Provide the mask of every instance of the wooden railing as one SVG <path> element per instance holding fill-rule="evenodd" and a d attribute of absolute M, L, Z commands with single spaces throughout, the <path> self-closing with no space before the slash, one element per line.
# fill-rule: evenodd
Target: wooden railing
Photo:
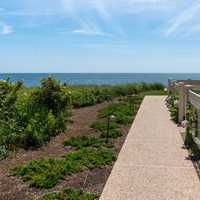
<path fill-rule="evenodd" d="M 188 100 L 191 104 L 192 103 L 193 106 L 198 110 L 200 110 L 200 95 L 191 90 L 189 90 L 188 95 Z"/>
<path fill-rule="evenodd" d="M 187 103 L 189 102 L 196 108 L 198 117 L 197 122 L 197 135 L 195 135 L 193 139 L 194 139 L 195 143 L 199 146 L 200 149 L 200 95 L 196 92 L 199 91 L 200 91 L 200 79 L 199 81 L 197 80 L 192 81 L 192 80 L 170 80 L 168 81 L 169 85 L 168 86 L 169 92 L 175 92 L 179 95 L 178 112 L 178 122 L 180 123 L 185 120 L 188 120 L 186 119 L 187 109 Z M 194 85 L 190 84 L 187 83 L 194 83 Z"/>

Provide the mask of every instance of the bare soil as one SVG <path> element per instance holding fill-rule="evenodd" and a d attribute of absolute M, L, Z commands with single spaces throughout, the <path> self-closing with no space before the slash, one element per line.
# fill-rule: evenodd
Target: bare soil
<path fill-rule="evenodd" d="M 16 166 L 16 165 L 25 163 L 25 162 L 33 159 L 37 159 L 45 157 L 50 157 L 61 156 L 71 149 L 64 147 L 63 142 L 73 136 L 84 135 L 88 135 L 97 134 L 90 126 L 97 118 L 97 111 L 107 105 L 107 103 L 103 103 L 93 106 L 76 109 L 73 112 L 72 119 L 73 123 L 70 125 L 68 130 L 64 133 L 60 134 L 54 138 L 46 145 L 36 150 L 20 150 L 14 154 L 5 159 L 0 162 L 0 200 L 32 200 L 43 194 L 47 192 L 53 191 L 57 191 L 65 187 L 72 187 L 95 193 L 99 196 L 102 192 L 105 184 L 109 176 L 113 166 L 106 166 L 102 168 L 98 168 L 91 170 L 84 171 L 70 176 L 66 176 L 64 180 L 63 180 L 52 189 L 39 189 L 31 187 L 26 183 L 25 183 L 18 177 L 10 176 L 9 173 L 10 169 Z M 122 127 L 123 136 L 117 139 L 113 140 L 115 147 L 115 152 L 116 156 L 117 156 L 124 142 L 129 129 L 129 127 Z"/>

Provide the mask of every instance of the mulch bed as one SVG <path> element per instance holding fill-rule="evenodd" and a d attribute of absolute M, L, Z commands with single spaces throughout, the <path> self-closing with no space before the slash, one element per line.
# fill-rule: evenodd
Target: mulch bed
<path fill-rule="evenodd" d="M 60 190 L 64 187 L 72 187 L 85 190 L 91 192 L 93 192 L 100 196 L 103 190 L 103 188 L 109 176 L 113 166 L 106 166 L 102 168 L 97 168 L 89 171 L 89 170 L 78 173 L 71 176 L 66 176 L 64 180 L 63 180 L 53 188 L 49 189 L 39 189 L 27 186 L 29 185 L 25 183 L 18 177 L 9 176 L 9 170 L 15 166 L 24 163 L 29 160 L 42 158 L 45 157 L 53 157 L 62 155 L 71 149 L 64 147 L 63 142 L 73 136 L 84 135 L 91 135 L 96 133 L 90 126 L 97 118 L 97 111 L 107 105 L 107 103 L 103 103 L 94 106 L 86 107 L 74 110 L 72 120 L 74 122 L 70 125 L 69 130 L 64 133 L 59 134 L 57 137 L 51 139 L 51 141 L 46 145 L 39 149 L 26 151 L 24 150 L 20 150 L 16 153 L 1 161 L 0 162 L 0 200 L 31 200 L 47 192 Z M 117 156 L 126 138 L 127 132 L 128 134 L 129 127 L 122 127 L 123 136 L 117 139 L 113 140 L 116 149 L 115 154 Z"/>

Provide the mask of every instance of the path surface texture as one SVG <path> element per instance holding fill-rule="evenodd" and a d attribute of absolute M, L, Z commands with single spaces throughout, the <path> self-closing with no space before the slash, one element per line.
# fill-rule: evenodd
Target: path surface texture
<path fill-rule="evenodd" d="M 147 96 L 144 100 L 125 142 L 102 194 L 100 200 L 200 200 L 200 182 L 192 163 L 188 158 L 188 152 L 183 147 L 183 141 L 180 134 L 180 130 L 170 119 L 170 115 L 165 105 L 165 97 L 161 96 Z"/>

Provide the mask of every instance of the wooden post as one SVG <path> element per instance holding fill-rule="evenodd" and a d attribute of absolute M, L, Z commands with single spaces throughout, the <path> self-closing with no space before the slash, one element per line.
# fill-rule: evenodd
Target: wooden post
<path fill-rule="evenodd" d="M 200 138 L 200 111 L 198 108 L 197 113 L 197 136 L 199 140 Z"/>
<path fill-rule="evenodd" d="M 168 79 L 168 91 L 171 92 L 175 91 L 175 86 L 176 80 Z"/>
<path fill-rule="evenodd" d="M 180 124 L 185 118 L 186 116 L 187 97 L 187 90 L 188 92 L 187 86 L 186 88 L 183 82 L 179 82 L 179 106 L 178 104 L 179 108 L 179 113 L 178 120 Z"/>
<path fill-rule="evenodd" d="M 171 92 L 172 91 L 172 87 L 171 82 L 173 80 L 169 79 L 168 80 L 168 91 Z"/>

